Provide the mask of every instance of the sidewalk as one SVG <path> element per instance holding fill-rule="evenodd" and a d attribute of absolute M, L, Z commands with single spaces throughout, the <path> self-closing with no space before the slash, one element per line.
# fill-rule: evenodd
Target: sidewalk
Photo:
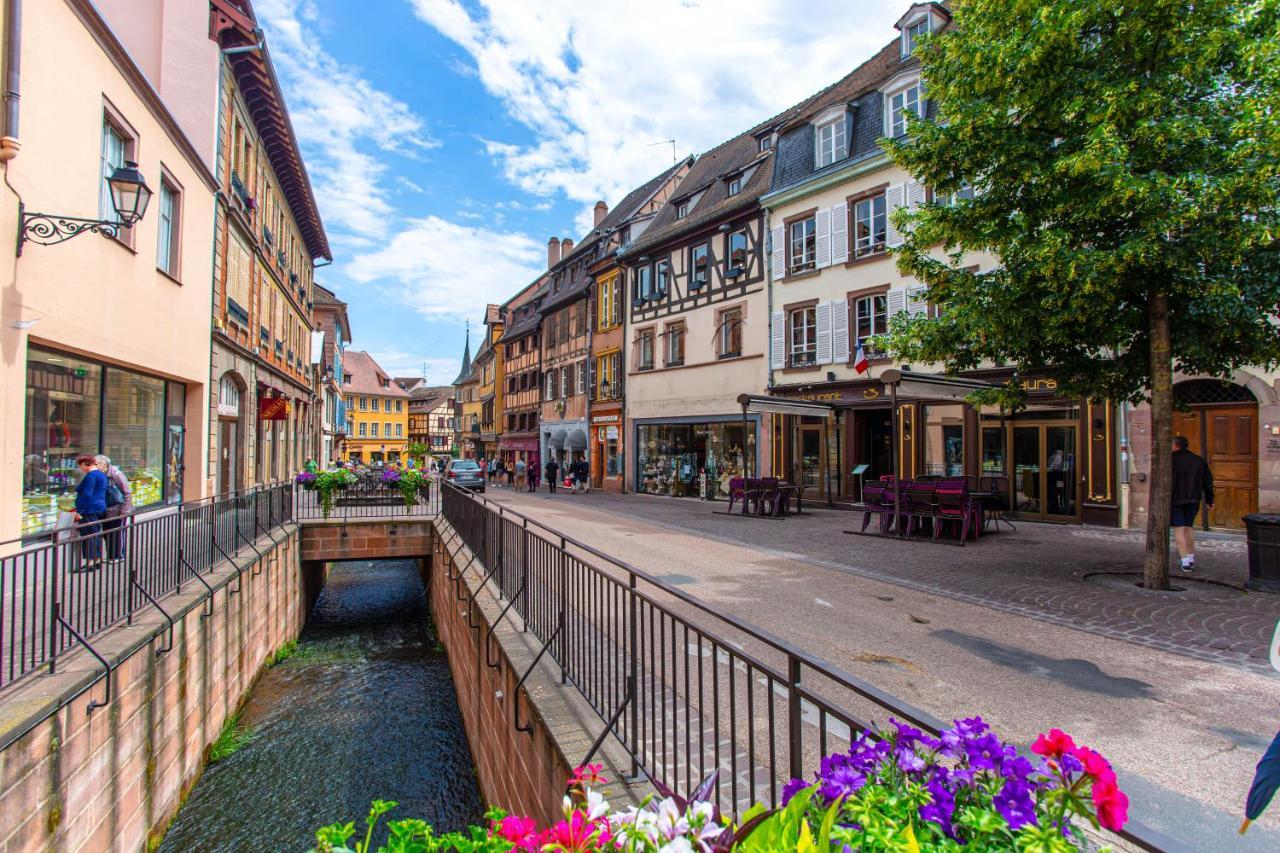
<path fill-rule="evenodd" d="M 1153 592 L 1140 587 L 1144 538 L 1141 531 L 1021 522 L 1015 530 L 986 535 L 964 547 L 845 534 L 861 528 L 862 513 L 805 506 L 805 514 L 778 520 L 723 515 L 728 504 L 688 499 L 602 493 L 549 495 L 544 489 L 536 494 L 542 500 L 588 507 L 730 544 L 748 545 L 783 559 L 796 560 L 1135 643 L 1257 672 L 1270 673 L 1268 647 L 1280 616 L 1280 596 L 1247 591 L 1246 543 L 1242 535 L 1197 534 L 1197 571 L 1190 576 L 1178 572 L 1176 558 L 1171 559 L 1173 592 Z"/>

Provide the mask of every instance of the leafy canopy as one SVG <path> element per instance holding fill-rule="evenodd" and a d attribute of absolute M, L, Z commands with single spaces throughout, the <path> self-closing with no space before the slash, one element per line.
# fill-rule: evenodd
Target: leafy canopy
<path fill-rule="evenodd" d="M 940 317 L 893 323 L 889 344 L 905 360 L 944 363 L 950 371 L 971 369 L 991 360 L 1051 373 L 1068 393 L 1140 401 L 1150 381 L 1147 303 L 1153 294 L 1168 295 L 1175 369 L 1221 376 L 1244 364 L 1269 366 L 1280 360 L 1280 338 L 1273 324 L 1280 299 L 1280 0 L 952 0 L 953 28 L 927 39 L 920 52 L 927 93 L 939 119 L 912 121 L 908 137 L 886 142 L 891 157 L 919 180 L 943 193 L 974 186 L 979 194 L 951 205 L 930 204 L 898 216 L 911 230 L 898 254 L 899 269 L 927 283 Z M 990 252 L 1000 260 L 997 269 L 977 273 L 967 252 Z"/>

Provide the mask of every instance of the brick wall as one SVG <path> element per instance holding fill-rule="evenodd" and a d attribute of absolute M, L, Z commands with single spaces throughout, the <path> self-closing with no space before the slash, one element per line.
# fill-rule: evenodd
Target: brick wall
<path fill-rule="evenodd" d="M 163 603 L 175 619 L 172 650 L 157 658 L 156 651 L 167 645 L 168 633 L 160 615 L 141 611 L 132 626 L 117 629 L 95 640 L 95 646 L 114 665 L 112 701 L 88 713 L 89 700 L 105 698 L 101 667 L 82 651 L 61 658 L 56 675 L 35 675 L 8 692 L 0 712 L 0 836 L 0 850 L 145 850 L 150 837 L 170 820 L 201 771 L 206 753 L 228 715 L 234 712 L 269 654 L 300 632 L 306 617 L 295 529 L 274 549 L 264 536 L 257 545 L 265 553 L 261 563 L 245 560 L 239 581 L 226 562 L 209 580 L 214 589 L 212 613 L 205 619 L 204 588 L 195 582 Z"/>
<path fill-rule="evenodd" d="M 419 558 L 430 554 L 433 540 L 433 526 L 430 520 L 397 522 L 340 522 L 308 523 L 303 527 L 301 537 L 301 559 L 305 561 L 328 561 L 406 558 Z"/>

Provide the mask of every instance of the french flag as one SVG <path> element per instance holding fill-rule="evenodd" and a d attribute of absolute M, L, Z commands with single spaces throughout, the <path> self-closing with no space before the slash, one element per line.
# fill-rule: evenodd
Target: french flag
<path fill-rule="evenodd" d="M 861 374 L 867 372 L 869 368 L 869 365 L 861 337 L 858 340 L 853 366 L 857 374 Z"/>

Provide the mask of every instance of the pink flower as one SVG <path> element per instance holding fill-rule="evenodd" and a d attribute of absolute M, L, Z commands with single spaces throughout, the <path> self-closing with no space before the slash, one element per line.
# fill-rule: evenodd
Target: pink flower
<path fill-rule="evenodd" d="M 605 784 L 609 781 L 600 775 L 603 766 L 602 762 L 580 766 L 575 768 L 567 783 L 571 786 L 584 784 L 591 785 L 598 785 Z"/>
<path fill-rule="evenodd" d="M 1031 748 L 1034 753 L 1050 758 L 1059 759 L 1065 754 L 1073 753 L 1077 749 L 1071 736 L 1056 728 L 1049 731 L 1048 735 L 1040 734 Z"/>
<path fill-rule="evenodd" d="M 1118 787 L 1113 780 L 1095 782 L 1092 788 L 1092 798 L 1097 810 L 1097 817 L 1100 825 L 1108 830 L 1119 831 L 1127 821 L 1128 797 Z"/>
<path fill-rule="evenodd" d="M 567 820 L 562 820 L 542 834 L 541 841 L 543 846 L 552 845 L 554 849 L 572 853 L 590 853 L 608 845 L 611 838 L 607 825 L 589 820 L 582 811 L 574 811 Z"/>
<path fill-rule="evenodd" d="M 1076 747 L 1071 753 L 1082 763 L 1085 773 L 1093 779 L 1095 786 L 1101 782 L 1108 782 L 1115 785 L 1116 777 L 1109 762 L 1100 754 L 1086 747 Z"/>
<path fill-rule="evenodd" d="M 495 824 L 494 831 L 501 838 L 525 849 L 537 849 L 536 823 L 532 818 L 512 815 L 502 819 Z"/>

